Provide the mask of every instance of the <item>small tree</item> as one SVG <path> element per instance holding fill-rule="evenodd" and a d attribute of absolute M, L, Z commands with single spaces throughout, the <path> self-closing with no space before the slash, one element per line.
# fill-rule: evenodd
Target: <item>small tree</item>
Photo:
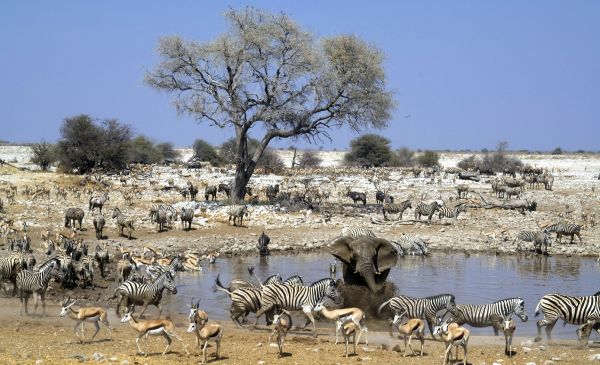
<path fill-rule="evenodd" d="M 193 145 L 194 157 L 199 159 L 201 161 L 205 161 L 209 162 L 212 166 L 217 166 L 221 164 L 222 160 L 216 150 L 212 145 L 205 141 L 200 139 L 196 139 Z"/>
<path fill-rule="evenodd" d="M 263 154 L 259 160 L 258 159 L 257 167 L 265 167 L 271 169 L 281 169 L 285 167 L 285 165 L 278 153 L 270 148 L 266 148 Z"/>
<path fill-rule="evenodd" d="M 418 160 L 419 165 L 426 167 L 431 167 L 438 166 L 439 164 L 439 157 L 440 157 L 438 153 L 430 150 L 425 150 L 424 152 L 417 157 L 417 162 Z"/>
<path fill-rule="evenodd" d="M 390 166 L 401 167 L 407 167 L 414 166 L 415 162 L 414 151 L 408 148 L 403 146 L 394 153 L 393 154 L 390 162 Z"/>
<path fill-rule="evenodd" d="M 559 147 L 555 148 L 551 153 L 553 155 L 559 155 L 563 154 L 563 150 Z"/>
<path fill-rule="evenodd" d="M 50 144 L 44 141 L 37 144 L 32 145 L 32 155 L 31 162 L 39 166 L 42 171 L 47 171 L 49 167 L 52 163 L 56 161 L 56 157 L 54 147 Z"/>
<path fill-rule="evenodd" d="M 317 152 L 313 150 L 307 150 L 302 153 L 299 160 L 298 165 L 300 167 L 317 167 L 321 165 L 322 161 Z"/>
<path fill-rule="evenodd" d="M 160 152 L 164 161 L 165 160 L 174 161 L 179 159 L 181 154 L 177 151 L 176 151 L 172 143 L 168 142 L 164 142 L 166 143 L 160 143 L 156 145 L 156 147 Z"/>
<path fill-rule="evenodd" d="M 129 162 L 129 153 L 132 134 L 130 126 L 119 122 L 115 119 L 111 119 L 103 122 L 100 127 L 101 131 L 101 139 L 102 143 L 98 152 L 98 157 L 97 166 L 100 167 L 111 170 L 123 170 Z"/>
<path fill-rule="evenodd" d="M 374 134 L 367 134 L 352 140 L 350 144 L 350 151 L 344 156 L 345 164 L 350 165 L 369 167 L 376 167 L 385 165 L 391 160 L 392 154 L 390 147 L 390 141 L 384 137 Z"/>
<path fill-rule="evenodd" d="M 178 111 L 192 115 L 199 121 L 205 121 L 221 128 L 231 128 L 235 133 L 235 156 L 236 172 L 232 190 L 233 199 L 244 199 L 246 187 L 262 155 L 272 140 L 303 137 L 312 142 L 323 137 L 330 138 L 331 128 L 346 126 L 357 131 L 366 127 L 382 128 L 387 125 L 393 105 L 392 93 L 386 90 L 382 51 L 353 35 L 339 35 L 316 41 L 310 33 L 300 27 L 285 14 L 274 14 L 250 8 L 231 10 L 225 14 L 228 25 L 227 31 L 212 41 L 205 43 L 186 41 L 176 36 L 161 38 L 158 47 L 160 62 L 155 69 L 146 75 L 146 82 L 153 87 L 173 94 Z M 252 154 L 249 144 L 249 130 L 263 132 L 256 149 Z"/>
<path fill-rule="evenodd" d="M 134 163 L 147 164 L 151 164 L 158 163 L 162 162 L 163 158 L 161 151 L 157 148 L 151 140 L 144 136 L 138 136 L 131 141 L 129 152 L 129 161 Z"/>
<path fill-rule="evenodd" d="M 58 158 L 61 164 L 65 169 L 70 170 L 76 169 L 81 173 L 86 173 L 95 167 L 100 159 L 100 152 L 103 148 L 103 130 L 95 124 L 90 116 L 86 115 L 79 115 L 64 120 L 60 130 L 61 136 L 57 146 Z"/>

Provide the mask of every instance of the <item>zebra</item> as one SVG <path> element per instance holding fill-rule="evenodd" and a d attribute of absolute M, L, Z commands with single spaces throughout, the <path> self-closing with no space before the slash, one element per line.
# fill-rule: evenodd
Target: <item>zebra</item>
<path fill-rule="evenodd" d="M 383 215 L 385 220 L 388 220 L 386 213 L 389 214 L 399 214 L 398 219 L 398 220 L 402 220 L 402 217 L 405 210 L 409 208 L 412 208 L 412 204 L 410 200 L 406 200 L 398 204 L 390 203 L 384 203 L 382 209 Z"/>
<path fill-rule="evenodd" d="M 140 283 L 128 280 L 123 283 L 116 289 L 112 298 L 120 297 L 116 309 L 116 315 L 121 317 L 120 310 L 121 304 L 125 303 L 125 307 L 128 308 L 131 304 L 136 305 L 143 305 L 143 308 L 138 318 L 142 318 L 141 317 L 150 303 L 159 309 L 159 317 L 162 312 L 162 308 L 160 303 L 164 289 L 168 290 L 173 294 L 177 294 L 177 289 L 174 283 L 173 278 L 167 270 L 159 276 L 155 281 L 149 284 L 147 283 Z"/>
<path fill-rule="evenodd" d="M 366 205 L 366 194 L 364 193 L 352 191 L 347 191 L 346 196 L 352 199 L 354 204 L 356 204 L 357 201 L 362 201 L 363 205 Z"/>
<path fill-rule="evenodd" d="M 355 238 L 362 237 L 369 237 L 376 238 L 376 236 L 371 230 L 364 228 L 360 227 L 356 228 L 348 227 L 347 226 L 342 228 L 341 232 L 341 236 L 347 236 Z"/>
<path fill-rule="evenodd" d="M 440 294 L 423 298 L 415 298 L 403 295 L 394 297 L 383 303 L 378 309 L 378 315 L 381 315 L 381 312 L 388 304 L 391 311 L 394 315 L 399 315 L 406 310 L 408 318 L 418 318 L 427 320 L 430 333 L 433 338 L 433 328 L 436 323 L 436 318 L 437 312 L 444 309 L 448 310 L 456 306 L 454 294 Z M 393 324 L 391 321 L 389 330 L 390 336 L 393 336 Z"/>
<path fill-rule="evenodd" d="M 437 211 L 442 207 L 438 201 L 433 201 L 432 203 L 428 204 L 424 202 L 419 203 L 415 208 L 414 214 L 415 220 L 419 220 L 421 219 L 421 215 L 428 216 L 428 220 L 431 221 L 432 217 L 436 211 Z"/>
<path fill-rule="evenodd" d="M 505 187 L 502 181 L 503 180 L 495 179 L 491 182 L 492 187 L 492 191 L 495 193 L 497 198 L 502 198 L 504 197 L 504 193 Z"/>
<path fill-rule="evenodd" d="M 257 313 L 261 308 L 261 304 L 262 290 L 255 287 L 242 287 L 231 291 L 222 285 L 218 274 L 215 283 L 216 289 L 227 293 L 231 300 L 232 301 L 230 309 L 230 317 L 232 320 L 238 327 L 242 327 L 242 324 L 246 322 L 246 318 L 249 313 Z M 274 312 L 274 310 L 271 310 L 266 313 L 266 319 L 267 325 L 271 325 Z"/>
<path fill-rule="evenodd" d="M 18 253 L 5 257 L 0 258 L 0 283 L 7 279 L 13 283 L 13 292 L 12 296 L 14 297 L 17 292 L 16 277 L 18 273 L 22 270 L 27 269 L 31 269 L 33 265 L 28 265 L 27 260 L 28 262 L 27 255 L 23 253 Z"/>
<path fill-rule="evenodd" d="M 239 225 L 242 226 L 243 224 L 243 219 L 244 215 L 248 216 L 248 209 L 246 205 L 232 205 L 228 207 L 228 212 L 229 218 L 228 223 L 230 224 L 233 217 L 233 225 L 236 226 L 236 220 L 240 219 L 239 220 Z"/>
<path fill-rule="evenodd" d="M 120 236 L 124 236 L 123 231 L 126 226 L 129 230 L 129 234 L 128 238 L 131 239 L 131 235 L 133 229 L 134 231 L 135 229 L 133 225 L 133 220 L 123 215 L 118 207 L 115 207 L 112 214 L 112 218 L 117 220 L 117 227 L 120 228 Z"/>
<path fill-rule="evenodd" d="M 545 190 L 552 190 L 552 188 L 554 181 L 554 176 L 552 175 L 544 174 L 541 181 L 544 185 Z"/>
<path fill-rule="evenodd" d="M 181 222 L 181 229 L 184 230 L 186 229 L 185 226 L 187 222 L 187 230 L 191 230 L 192 228 L 192 222 L 194 215 L 194 209 L 190 207 L 183 207 L 179 213 L 179 215 Z"/>
<path fill-rule="evenodd" d="M 85 214 L 84 213 L 83 209 L 79 208 L 68 208 L 65 214 L 64 226 L 67 227 L 71 226 L 75 227 L 75 221 L 79 222 L 79 228 L 81 231 L 82 227 L 82 222 Z"/>
<path fill-rule="evenodd" d="M 390 241 L 396 250 L 399 256 L 412 255 L 422 256 L 427 255 L 428 251 L 428 243 L 423 239 L 417 236 L 403 234 L 399 238 Z"/>
<path fill-rule="evenodd" d="M 466 305 L 460 304 L 447 310 L 452 314 L 452 318 L 451 322 L 455 322 L 460 326 L 467 324 L 473 327 L 485 327 L 492 326 L 496 337 L 502 328 L 502 324 L 504 320 L 514 314 L 518 316 L 522 322 L 527 322 L 528 318 L 525 308 L 524 300 L 520 297 L 503 299 L 492 303 L 480 305 Z M 507 336 L 505 332 L 505 341 Z"/>
<path fill-rule="evenodd" d="M 551 225 L 544 228 L 543 232 L 548 234 L 552 233 L 556 233 L 558 242 L 560 243 L 562 235 L 570 235 L 571 239 L 570 244 L 574 243 L 574 238 L 575 234 L 579 239 L 579 242 L 582 243 L 581 235 L 580 234 L 581 226 L 577 224 L 567 223 L 557 223 Z"/>
<path fill-rule="evenodd" d="M 538 303 L 536 307 L 535 316 L 537 317 L 541 312 L 545 318 L 536 322 L 538 333 L 534 341 L 541 341 L 541 328 L 545 327 L 547 339 L 551 341 L 551 332 L 558 319 L 562 319 L 566 324 L 581 325 L 577 331 L 579 336 L 583 327 L 591 322 L 596 322 L 600 320 L 600 293 L 590 296 L 575 297 L 556 293 L 544 295 Z"/>
<path fill-rule="evenodd" d="M 167 266 L 160 265 L 152 265 L 148 266 L 148 271 L 152 278 L 155 279 L 159 276 L 165 272 L 169 272 L 172 277 L 174 277 L 177 271 L 183 271 L 183 266 L 180 257 L 175 257 L 171 259 L 171 260 Z"/>
<path fill-rule="evenodd" d="M 440 207 L 439 212 L 438 218 L 441 220 L 443 218 L 453 218 L 456 220 L 461 212 L 465 212 L 467 211 L 467 207 L 465 203 L 461 203 L 456 206 L 452 207 L 445 207 L 447 206 Z"/>
<path fill-rule="evenodd" d="M 289 277 L 284 281 L 283 280 L 283 284 L 288 285 L 304 285 L 304 283 L 302 277 L 298 275 L 294 275 Z"/>
<path fill-rule="evenodd" d="M 177 209 L 171 205 L 163 204 L 155 204 L 151 206 L 150 211 L 149 217 L 152 222 L 156 222 L 157 216 L 160 211 L 164 211 L 164 213 L 161 213 L 161 216 L 164 215 L 165 224 L 168 224 L 170 228 L 172 222 L 176 219 L 177 213 Z"/>
<path fill-rule="evenodd" d="M 154 223 L 158 224 L 157 225 L 157 229 L 159 233 L 163 231 L 165 228 L 166 223 L 167 225 L 167 211 L 163 209 L 159 209 L 154 216 L 153 224 Z"/>
<path fill-rule="evenodd" d="M 266 312 L 276 307 L 290 311 L 297 310 L 302 310 L 308 319 L 304 327 L 310 322 L 312 322 L 314 336 L 317 337 L 315 321 L 312 315 L 313 308 L 326 297 L 332 299 L 337 305 L 340 301 L 340 294 L 335 280 L 330 278 L 324 278 L 308 286 L 300 285 L 271 284 L 262 288 L 261 307 L 256 314 L 255 328 L 257 326 L 259 317 Z"/>
<path fill-rule="evenodd" d="M 110 260 L 108 251 L 106 243 L 102 248 L 98 245 L 96 246 L 95 251 L 94 258 L 98 264 L 99 267 L 101 272 L 101 275 L 104 279 L 105 275 L 105 270 L 107 265 L 110 261 Z"/>
<path fill-rule="evenodd" d="M 187 189 L 190 195 L 190 199 L 191 201 L 195 201 L 198 193 L 198 189 L 193 183 L 188 181 L 187 184 Z"/>
<path fill-rule="evenodd" d="M 205 189 L 205 200 L 207 201 L 209 200 L 209 196 L 212 196 L 212 201 L 215 201 L 218 189 L 216 186 L 210 185 L 212 186 L 207 186 Z"/>
<path fill-rule="evenodd" d="M 104 204 L 109 200 L 109 197 L 107 193 L 105 193 L 101 196 L 97 197 L 90 197 L 88 209 L 88 211 L 90 211 L 97 207 L 99 208 L 99 212 L 102 213 L 102 209 Z"/>
<path fill-rule="evenodd" d="M 542 231 L 538 232 L 532 231 L 521 231 L 517 236 L 513 242 L 513 244 L 518 240 L 526 242 L 533 242 L 536 253 L 542 253 L 541 247 L 543 244 L 544 248 L 543 254 L 548 256 L 548 247 L 551 243 L 549 236 L 546 232 Z M 521 246 L 522 245 L 518 244 L 517 249 L 519 251 L 521 250 Z"/>
<path fill-rule="evenodd" d="M 52 271 L 57 267 L 58 263 L 57 259 L 52 259 L 41 265 L 38 272 L 30 270 L 23 270 L 18 273 L 16 277 L 16 284 L 19 291 L 19 294 L 21 305 L 20 315 L 23 315 L 23 309 L 25 310 L 25 314 L 28 314 L 28 301 L 30 293 L 34 295 L 35 306 L 34 309 L 34 315 L 37 310 L 38 303 L 37 298 L 37 294 L 39 293 L 42 302 L 43 310 L 43 315 L 45 315 L 45 297 L 49 282 L 52 276 Z"/>
<path fill-rule="evenodd" d="M 221 184 L 218 185 L 218 192 L 224 192 L 228 200 L 230 197 L 230 191 L 231 189 L 229 185 L 221 183 Z"/>
<path fill-rule="evenodd" d="M 94 225 L 96 239 L 100 240 L 101 239 L 103 238 L 103 234 L 102 232 L 106 222 L 104 216 L 101 214 L 99 214 L 94 217 L 93 222 L 93 227 Z"/>

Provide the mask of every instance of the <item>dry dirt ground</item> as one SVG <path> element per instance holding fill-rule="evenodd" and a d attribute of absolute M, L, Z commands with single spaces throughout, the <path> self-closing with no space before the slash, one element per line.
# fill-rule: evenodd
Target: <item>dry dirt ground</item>
<path fill-rule="evenodd" d="M 73 364 L 98 362 L 116 364 L 198 364 L 201 360 L 201 351 L 195 347 L 195 336 L 184 332 L 187 326 L 186 314 L 173 315 L 172 319 L 183 342 L 174 340 L 169 355 L 160 356 L 166 344 L 162 338 L 149 337 L 148 347 L 141 346 L 148 353 L 147 357 L 136 355 L 135 332 L 126 324 L 119 323 L 111 309 L 109 319 L 114 330 L 112 341 L 108 341 L 108 332 L 102 327 L 94 343 L 79 343 L 73 332 L 73 320 L 57 316 L 60 308 L 55 304 L 48 305 L 46 317 L 37 316 L 20 317 L 14 300 L 0 299 L 2 322 L 0 340 L 0 364 Z M 403 356 L 395 346 L 402 343 L 401 339 L 392 339 L 385 333 L 369 332 L 370 345 L 366 346 L 362 343 L 357 346 L 357 355 L 344 358 L 344 344 L 335 345 L 332 326 L 318 328 L 319 337 L 315 339 L 302 331 L 294 331 L 289 335 L 284 348 L 284 357 L 279 358 L 276 348 L 267 346 L 269 331 L 264 325 L 253 331 L 234 328 L 230 322 L 223 322 L 225 327 L 221 351 L 221 360 L 215 361 L 215 346 L 208 347 L 209 363 L 222 364 L 379 364 L 441 364 L 443 360 L 443 343 L 436 341 L 426 340 L 424 350 L 425 356 Z M 516 353 L 511 359 L 503 354 L 504 341 L 502 337 L 473 336 L 470 341 L 468 355 L 468 364 L 525 364 L 531 362 L 538 364 L 583 364 L 591 362 L 590 357 L 600 352 L 600 347 L 592 344 L 590 348 L 583 348 L 574 341 L 558 341 L 548 345 L 534 344 L 526 354 L 521 343 L 527 339 L 515 338 L 513 343 Z M 86 324 L 86 339 L 94 332 L 92 324 Z M 418 340 L 412 347 L 419 349 Z M 462 351 L 458 356 L 462 360 Z"/>

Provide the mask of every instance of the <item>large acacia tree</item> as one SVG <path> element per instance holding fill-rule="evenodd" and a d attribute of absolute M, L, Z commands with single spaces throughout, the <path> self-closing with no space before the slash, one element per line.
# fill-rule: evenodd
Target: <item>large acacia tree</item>
<path fill-rule="evenodd" d="M 188 114 L 218 127 L 235 129 L 236 143 L 236 174 L 232 193 L 235 198 L 242 199 L 248 182 L 262 154 L 273 139 L 296 138 L 303 137 L 310 141 L 324 137 L 330 139 L 330 129 L 346 125 L 355 130 L 367 127 L 381 128 L 387 125 L 393 104 L 392 95 L 386 88 L 382 53 L 378 49 L 353 35 L 341 35 L 317 40 L 284 14 L 272 14 L 251 8 L 231 10 L 225 14 L 229 26 L 227 32 L 207 44 L 184 40 L 177 36 L 161 38 L 158 45 L 160 63 L 146 75 L 146 82 L 153 87 L 173 94 L 175 106 L 180 113 Z M 249 131 L 253 128 L 253 134 L 261 133 L 259 147 L 250 155 L 248 147 Z"/>

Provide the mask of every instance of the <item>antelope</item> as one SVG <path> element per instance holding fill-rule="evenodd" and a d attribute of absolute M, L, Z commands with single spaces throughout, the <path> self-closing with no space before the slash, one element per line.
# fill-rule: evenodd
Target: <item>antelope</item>
<path fill-rule="evenodd" d="M 363 323 L 365 316 L 364 312 L 359 308 L 355 307 L 329 310 L 320 301 L 314 308 L 314 312 L 320 312 L 324 317 L 337 322 L 336 329 L 336 345 L 338 342 L 338 335 L 347 319 L 349 319 L 355 323 L 360 332 L 357 341 L 358 343 L 363 332 L 365 332 L 365 344 L 368 345 L 368 329 Z"/>
<path fill-rule="evenodd" d="M 353 350 L 353 355 L 356 355 L 356 331 L 358 327 L 355 322 L 350 319 L 345 320 L 341 325 L 342 329 L 342 333 L 344 337 L 345 343 L 345 357 L 348 358 L 348 352 L 349 340 L 352 336 Z"/>
<path fill-rule="evenodd" d="M 138 354 L 146 356 L 148 355 L 140 349 L 139 342 L 140 339 L 145 336 L 145 344 L 147 347 L 147 339 L 148 335 L 155 336 L 162 336 L 167 340 L 167 345 L 162 354 L 163 356 L 167 353 L 172 341 L 171 336 L 183 342 L 183 340 L 174 333 L 174 325 L 172 321 L 165 319 L 143 320 L 136 320 L 133 315 L 133 306 L 130 306 L 129 310 L 125 314 L 121 320 L 122 323 L 129 323 L 132 328 L 138 332 L 138 335 L 136 339 L 136 345 L 138 350 Z"/>
<path fill-rule="evenodd" d="M 80 342 L 85 342 L 84 327 L 84 322 L 92 322 L 95 326 L 96 330 L 89 342 L 92 342 L 100 329 L 99 322 L 106 326 L 109 332 L 109 339 L 112 340 L 112 329 L 109 324 L 106 309 L 99 307 L 80 307 L 77 311 L 71 307 L 78 301 L 75 300 L 69 304 L 70 298 L 62 302 L 62 306 L 60 314 L 61 318 L 68 314 L 68 317 L 76 321 L 74 328 L 75 333 Z M 82 338 L 80 338 L 76 328 L 81 325 Z"/>
<path fill-rule="evenodd" d="M 440 317 L 438 320 L 440 324 L 434 328 L 433 336 L 440 335 L 441 339 L 447 344 L 447 348 L 445 352 L 444 361 L 443 365 L 447 363 L 453 345 L 457 347 L 457 358 L 458 356 L 458 346 L 463 347 L 464 353 L 463 365 L 467 365 L 467 347 L 470 334 L 469 330 L 454 323 L 449 323 L 453 320 L 451 318 L 443 323 Z"/>
<path fill-rule="evenodd" d="M 277 342 L 280 358 L 283 354 L 283 344 L 288 332 L 292 327 L 292 318 L 289 312 L 282 310 L 282 313 L 274 315 L 273 322 L 273 330 L 269 336 L 268 345 L 270 346 L 273 335 L 277 334 Z"/>
<path fill-rule="evenodd" d="M 504 317 L 503 320 L 501 329 L 505 336 L 505 354 L 512 358 L 512 341 L 514 333 L 516 326 L 514 322 L 511 317 Z"/>
<path fill-rule="evenodd" d="M 422 319 L 414 318 L 409 320 L 405 323 L 401 324 L 402 319 L 406 314 L 406 311 L 400 314 L 396 314 L 392 322 L 398 329 L 399 333 L 403 335 L 405 348 L 404 353 L 404 357 L 406 357 L 407 348 L 411 348 L 411 355 L 416 355 L 411 345 L 411 341 L 414 334 L 421 341 L 421 352 L 420 356 L 423 356 L 424 336 L 425 323 Z M 407 335 L 408 337 L 408 345 L 407 342 Z"/>
<path fill-rule="evenodd" d="M 194 332 L 196 337 L 198 346 L 200 347 L 200 341 L 204 341 L 203 347 L 203 359 L 202 364 L 206 364 L 207 360 L 206 347 L 207 349 L 208 342 L 211 338 L 215 340 L 216 344 L 216 359 L 220 359 L 220 345 L 223 334 L 223 329 L 221 325 L 217 324 L 207 324 L 208 320 L 208 316 L 206 312 L 199 309 L 199 300 L 195 306 L 195 314 L 192 308 L 190 315 L 190 323 L 187 332 L 190 333 Z"/>

